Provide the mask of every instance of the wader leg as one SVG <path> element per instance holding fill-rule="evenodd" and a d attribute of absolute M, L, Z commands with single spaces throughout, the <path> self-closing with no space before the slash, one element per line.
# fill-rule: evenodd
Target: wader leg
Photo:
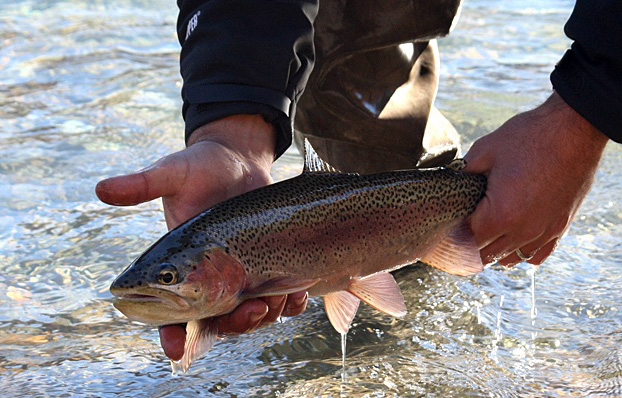
<path fill-rule="evenodd" d="M 389 44 L 376 48 L 364 49 L 360 42 L 352 44 L 353 52 L 331 51 L 323 35 L 335 34 L 326 25 L 327 15 L 323 20 L 321 7 L 316 26 L 317 62 L 304 94 L 298 103 L 295 125 L 295 137 L 298 145 L 305 136 L 321 158 L 343 172 L 375 173 L 383 171 L 421 167 L 431 167 L 449 163 L 459 152 L 459 138 L 454 128 L 433 105 L 438 83 L 438 52 L 435 40 L 419 42 L 415 41 L 399 44 Z M 398 38 L 405 36 L 404 30 L 387 25 L 396 32 Z M 410 35 L 417 34 L 416 30 L 410 25 Z M 383 38 L 374 37 L 375 42 L 382 42 Z M 340 48 L 346 48 L 348 43 L 342 43 Z M 388 42 L 392 38 L 385 35 Z"/>

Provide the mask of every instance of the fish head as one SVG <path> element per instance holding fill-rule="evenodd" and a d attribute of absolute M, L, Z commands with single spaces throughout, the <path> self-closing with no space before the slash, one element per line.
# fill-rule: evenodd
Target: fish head
<path fill-rule="evenodd" d="M 246 285 L 246 273 L 240 262 L 228 253 L 228 249 L 215 241 L 210 241 L 201 245 L 189 244 L 174 234 L 168 233 L 128 266 L 112 283 L 110 291 L 116 298 L 114 306 L 130 319 L 149 324 L 162 325 L 187 322 L 191 320 L 215 316 L 230 312 L 241 302 L 240 295 Z"/>

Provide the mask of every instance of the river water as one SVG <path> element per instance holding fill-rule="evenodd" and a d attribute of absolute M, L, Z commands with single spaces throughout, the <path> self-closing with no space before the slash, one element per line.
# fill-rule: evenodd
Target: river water
<path fill-rule="evenodd" d="M 474 278 L 458 278 L 428 268 L 411 266 L 397 275 L 410 312 L 404 320 L 395 320 L 362 306 L 347 340 L 346 377 L 342 379 L 341 340 L 326 318 L 320 301 L 312 299 L 306 313 L 255 333 L 222 341 L 184 376 L 174 377 L 159 346 L 156 329 L 129 321 L 111 307 L 110 281 L 138 254 L 165 231 L 160 202 L 118 209 L 96 201 L 93 185 L 104 177 L 131 172 L 182 146 L 175 2 L 168 0 L 8 1 L 0 3 L 0 390 L 3 396 L 331 396 L 622 396 L 622 209 L 621 146 L 609 145 L 592 190 L 556 253 L 533 275 L 526 264 L 508 270 L 493 266 Z M 561 31 L 574 3 L 568 0 L 510 1 L 470 0 L 464 6 L 460 23 L 450 36 L 440 41 L 443 74 L 437 104 L 463 135 L 465 147 L 515 113 L 537 105 L 550 93 L 549 72 L 569 43 Z M 301 161 L 292 149 L 275 166 L 276 179 L 297 174 Z"/>

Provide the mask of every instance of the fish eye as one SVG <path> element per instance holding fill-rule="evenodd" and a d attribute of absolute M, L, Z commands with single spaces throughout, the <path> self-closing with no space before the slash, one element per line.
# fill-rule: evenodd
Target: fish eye
<path fill-rule="evenodd" d="M 165 264 L 162 268 L 159 273 L 157 279 L 160 284 L 167 285 L 175 284 L 178 280 L 178 272 L 175 267 L 169 264 Z"/>

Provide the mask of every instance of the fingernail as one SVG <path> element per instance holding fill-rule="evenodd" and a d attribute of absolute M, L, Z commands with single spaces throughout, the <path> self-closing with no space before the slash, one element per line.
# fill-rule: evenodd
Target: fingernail
<path fill-rule="evenodd" d="M 253 325 L 254 325 L 260 322 L 267 314 L 269 310 L 266 306 L 262 312 L 251 312 L 249 315 L 249 323 Z"/>
<path fill-rule="evenodd" d="M 294 308 L 299 308 L 304 305 L 305 302 L 308 298 L 308 293 L 306 293 L 302 296 L 294 299 L 290 302 L 288 302 L 288 303 L 285 310 L 287 312 Z"/>
<path fill-rule="evenodd" d="M 306 291 L 304 295 L 304 296 L 301 297 L 294 300 L 294 302 L 296 306 L 300 306 L 304 304 L 308 297 L 308 293 Z"/>
<path fill-rule="evenodd" d="M 287 296 L 282 296 L 278 301 L 276 300 L 267 300 L 270 310 L 278 310 L 284 307 L 285 301 L 287 298 Z"/>

